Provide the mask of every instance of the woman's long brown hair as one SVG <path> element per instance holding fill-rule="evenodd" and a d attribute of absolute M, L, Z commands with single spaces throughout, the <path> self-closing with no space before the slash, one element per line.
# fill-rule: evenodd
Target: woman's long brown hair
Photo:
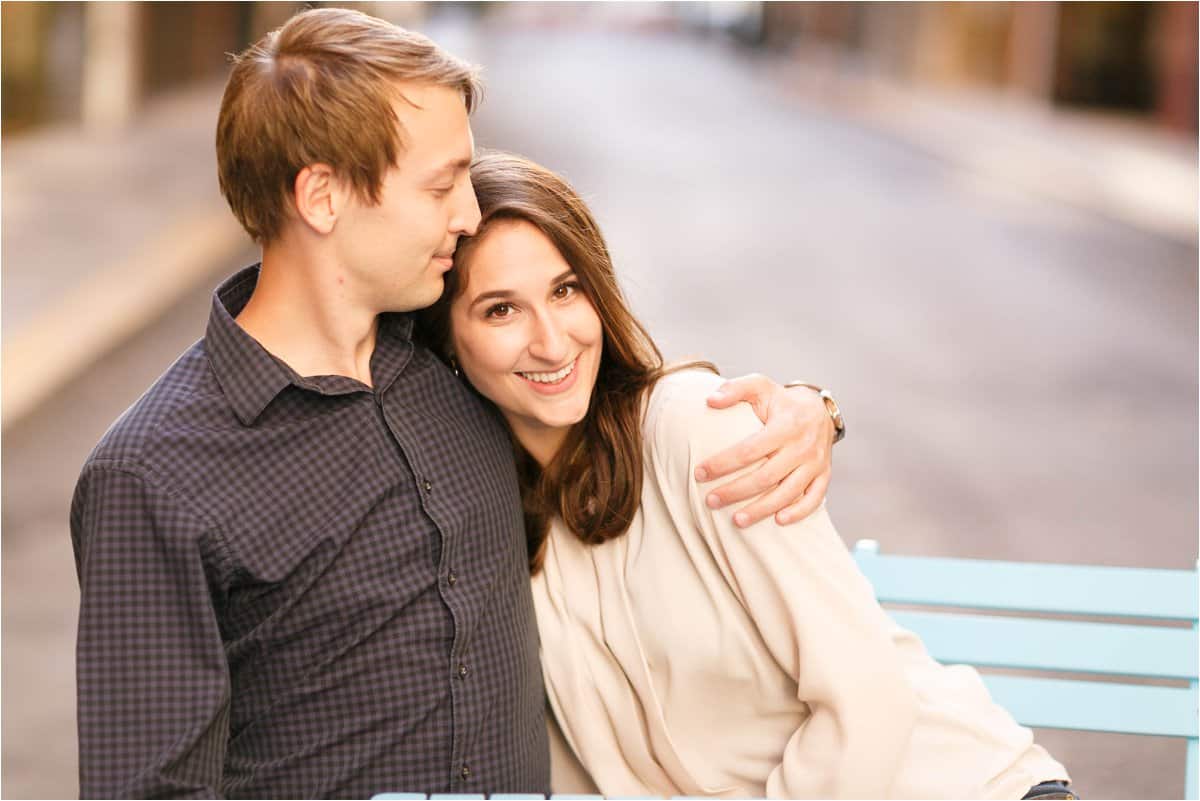
<path fill-rule="evenodd" d="M 451 360 L 450 304 L 464 289 L 472 253 L 497 221 L 523 220 L 537 227 L 554 245 L 573 270 L 602 322 L 604 341 L 598 375 L 585 419 L 572 428 L 562 447 L 545 469 L 514 439 L 532 574 L 541 569 L 549 523 L 557 513 L 574 534 L 588 544 L 598 544 L 626 533 L 640 504 L 643 469 L 641 417 L 642 398 L 660 377 L 681 368 L 702 367 L 718 372 L 710 362 L 691 362 L 665 368 L 660 350 L 629 308 L 618 285 L 608 249 L 587 205 L 559 175 L 520 156 L 492 151 L 478 157 L 469 170 L 482 214 L 476 235 L 460 243 L 440 301 L 419 315 L 418 336 L 441 358 Z"/>

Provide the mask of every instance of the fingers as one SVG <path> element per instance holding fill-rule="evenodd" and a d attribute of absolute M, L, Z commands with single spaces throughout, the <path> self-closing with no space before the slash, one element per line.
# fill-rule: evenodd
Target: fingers
<path fill-rule="evenodd" d="M 710 491 L 706 497 L 706 502 L 709 507 L 715 509 L 737 502 L 750 499 L 776 487 L 794 467 L 784 458 L 777 454 L 756 469 L 750 471 L 734 480 Z"/>
<path fill-rule="evenodd" d="M 778 435 L 768 428 L 764 428 L 747 438 L 714 455 L 697 466 L 695 473 L 696 480 L 702 482 L 718 479 L 749 466 L 775 452 L 782 444 Z M 774 480 L 779 481 L 780 476 Z"/>
<path fill-rule="evenodd" d="M 805 493 L 805 489 L 811 482 L 812 475 L 803 469 L 793 472 L 774 488 L 734 514 L 734 524 L 741 528 L 750 526 L 778 512 L 801 499 Z"/>
<path fill-rule="evenodd" d="M 728 408 L 738 402 L 750 402 L 759 416 L 763 420 L 763 415 L 758 413 L 765 408 L 765 401 L 769 395 L 772 383 L 768 378 L 760 374 L 751 374 L 727 381 L 716 390 L 707 400 L 709 407 L 720 409 Z"/>
<path fill-rule="evenodd" d="M 806 490 L 802 498 L 776 514 L 776 522 L 781 525 L 786 525 L 800 521 L 814 513 L 824 500 L 832 475 L 830 470 L 826 470 L 815 478 Z"/>

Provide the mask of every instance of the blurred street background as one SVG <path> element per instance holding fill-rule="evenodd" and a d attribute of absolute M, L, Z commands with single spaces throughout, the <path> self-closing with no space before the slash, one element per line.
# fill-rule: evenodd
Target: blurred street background
<path fill-rule="evenodd" d="M 990 3 L 352 4 L 418 30 L 485 68 L 488 93 L 475 121 L 477 145 L 519 151 L 565 174 L 594 207 L 632 304 L 671 359 L 702 355 L 731 376 L 753 371 L 828 385 L 845 410 L 850 435 L 837 449 L 829 506 L 845 540 L 875 537 L 886 552 L 1189 569 L 1197 559 L 1197 3 Z M 257 255 L 218 195 L 212 142 L 227 59 L 301 7 L 293 3 L 3 3 L 2 198 L 3 479 L 2 598 L 3 796 L 45 798 L 77 796 L 73 649 L 78 595 L 66 517 L 77 470 L 106 427 L 204 330 L 213 286 Z M 1085 798 L 1180 798 L 1183 790 L 1183 743 L 1165 739 L 1044 731 L 1038 737 L 1068 766 Z"/>

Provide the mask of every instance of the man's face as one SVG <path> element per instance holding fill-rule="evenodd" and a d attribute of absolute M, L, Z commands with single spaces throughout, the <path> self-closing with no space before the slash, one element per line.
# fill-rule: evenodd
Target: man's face
<path fill-rule="evenodd" d="M 451 88 L 428 85 L 405 85 L 400 88 L 411 103 L 399 98 L 393 104 L 401 123 L 404 149 L 398 164 L 384 176 L 379 205 L 368 205 L 353 197 L 335 226 L 336 246 L 347 290 L 358 302 L 378 312 L 409 311 L 429 306 L 438 299 L 459 237 L 473 235 L 481 217 L 468 174 L 474 147 L 465 104 L 460 94 Z"/>

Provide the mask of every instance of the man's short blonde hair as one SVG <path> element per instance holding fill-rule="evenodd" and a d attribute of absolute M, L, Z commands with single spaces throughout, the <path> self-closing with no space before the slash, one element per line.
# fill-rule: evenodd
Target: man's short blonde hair
<path fill-rule="evenodd" d="M 377 204 L 385 171 L 397 163 L 405 144 L 392 103 L 400 97 L 398 83 L 432 84 L 460 90 L 469 113 L 477 106 L 481 91 L 479 69 L 449 54 L 425 36 L 351 9 L 325 8 L 301 12 L 236 57 L 222 100 L 216 137 L 220 188 L 237 218 L 254 240 L 266 245 L 279 236 L 285 221 L 296 176 L 307 164 L 326 163 L 366 201 Z"/>

